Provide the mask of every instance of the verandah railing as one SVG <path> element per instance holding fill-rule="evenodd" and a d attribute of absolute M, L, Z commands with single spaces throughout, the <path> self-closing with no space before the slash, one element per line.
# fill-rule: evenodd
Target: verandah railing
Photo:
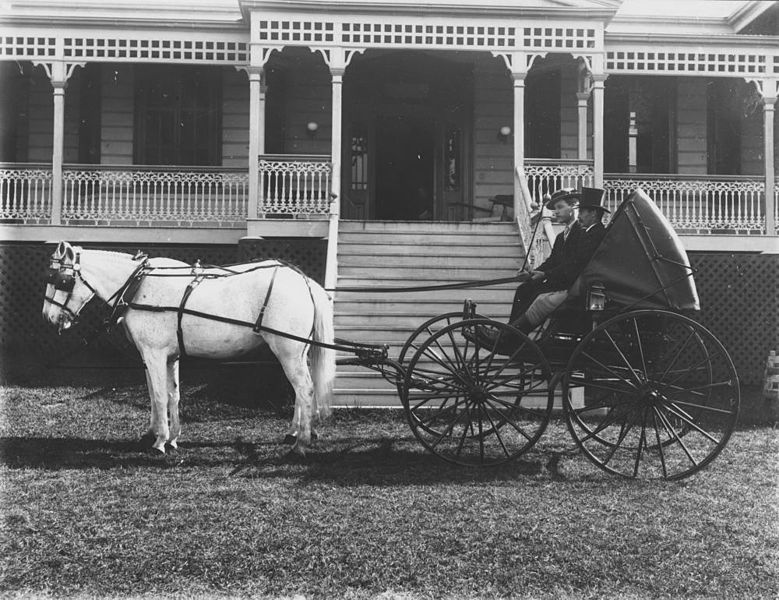
<path fill-rule="evenodd" d="M 540 203 L 545 193 L 551 193 L 562 188 L 570 188 L 593 187 L 594 173 L 591 160 L 564 159 L 549 159 L 531 158 L 525 160 L 524 170 L 527 178 L 529 191 L 534 200 Z"/>
<path fill-rule="evenodd" d="M 201 223 L 231 223 L 245 221 L 247 213 L 248 191 L 248 175 L 245 169 L 220 167 L 177 167 L 86 165 L 66 165 L 63 169 L 63 195 L 62 218 L 64 223 L 86 223 L 135 222 L 139 224 L 172 223 L 183 225 Z"/>
<path fill-rule="evenodd" d="M 326 215 L 330 212 L 332 165 L 329 155 L 261 155 L 259 163 L 259 187 L 260 193 L 259 210 L 260 214 L 297 216 L 306 215 Z"/>
<path fill-rule="evenodd" d="M 13 163 L 0 163 L 0 219 L 11 222 L 22 223 L 47 223 L 51 216 L 51 165 L 32 163 L 23 164 Z"/>
<path fill-rule="evenodd" d="M 603 179 L 606 192 L 605 205 L 613 211 L 630 193 L 639 187 L 649 195 L 676 229 L 696 233 L 715 233 L 719 230 L 735 231 L 741 233 L 765 233 L 765 179 L 759 176 L 658 174 L 606 174 Z"/>

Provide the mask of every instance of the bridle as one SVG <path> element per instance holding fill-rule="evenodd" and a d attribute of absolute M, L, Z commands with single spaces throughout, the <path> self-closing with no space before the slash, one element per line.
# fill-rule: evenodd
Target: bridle
<path fill-rule="evenodd" d="M 77 322 L 81 309 L 97 294 L 97 290 L 86 279 L 83 275 L 80 262 L 80 254 L 79 250 L 74 250 L 75 256 L 72 264 L 64 263 L 62 258 L 52 257 L 45 282 L 52 285 L 55 291 L 62 291 L 68 293 L 63 303 L 58 301 L 53 297 L 44 295 L 44 302 L 57 306 L 64 312 L 68 314 L 73 324 Z M 141 262 L 123 285 L 118 288 L 105 302 L 110 305 L 115 298 L 118 302 L 130 284 L 147 265 L 148 257 L 140 253 L 133 258 Z M 75 311 L 68 306 L 72 297 L 77 279 L 81 281 L 91 293 L 90 297 Z"/>
<path fill-rule="evenodd" d="M 59 307 L 63 311 L 69 315 L 73 323 L 77 322 L 79 313 L 81 309 L 97 293 L 95 289 L 83 276 L 81 272 L 80 256 L 80 252 L 76 251 L 74 260 L 72 264 L 64 263 L 61 258 L 52 258 L 49 267 L 46 283 L 52 285 L 55 291 L 62 291 L 68 293 L 63 303 L 45 294 L 44 301 L 48 303 Z M 92 294 L 88 300 L 82 304 L 82 307 L 75 311 L 68 306 L 72 298 L 74 288 L 77 278 L 89 289 Z"/>

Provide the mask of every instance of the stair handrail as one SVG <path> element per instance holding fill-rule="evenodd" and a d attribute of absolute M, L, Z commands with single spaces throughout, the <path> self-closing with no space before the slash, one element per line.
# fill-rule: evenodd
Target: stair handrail
<path fill-rule="evenodd" d="M 339 212 L 339 205 L 337 195 L 331 192 L 330 210 L 329 214 L 328 233 L 325 272 L 325 276 L 324 281 L 326 289 L 335 289 L 337 281 L 337 275 L 338 265 L 337 261 L 338 247 Z M 334 292 L 331 298 L 334 299 Z"/>
<path fill-rule="evenodd" d="M 527 264 L 532 268 L 545 260 L 551 251 L 551 246 L 555 237 L 555 233 L 551 223 L 551 213 L 545 206 L 534 199 L 530 192 L 526 174 L 522 165 L 518 165 L 515 170 L 516 188 L 518 189 L 520 198 L 515 203 L 516 218 L 522 243 L 528 256 Z M 541 223 L 534 240 L 532 234 L 533 222 L 541 218 Z"/>

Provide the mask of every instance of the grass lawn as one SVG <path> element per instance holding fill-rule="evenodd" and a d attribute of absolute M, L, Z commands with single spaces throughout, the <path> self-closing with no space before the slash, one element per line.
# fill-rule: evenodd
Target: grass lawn
<path fill-rule="evenodd" d="M 182 452 L 162 460 L 143 453 L 136 443 L 149 420 L 145 386 L 120 383 L 115 386 L 6 387 L 2 389 L 0 590 L 5 597 L 188 597 L 425 598 L 776 598 L 779 594 L 779 431 L 770 427 L 740 429 L 714 464 L 690 479 L 669 483 L 620 480 L 600 472 L 576 452 L 561 423 L 555 423 L 525 460 L 488 473 L 451 468 L 425 452 L 412 438 L 400 412 L 339 412 L 328 425 L 305 463 L 288 461 L 281 441 L 287 422 L 262 411 L 220 403 L 203 385 L 184 386 Z"/>

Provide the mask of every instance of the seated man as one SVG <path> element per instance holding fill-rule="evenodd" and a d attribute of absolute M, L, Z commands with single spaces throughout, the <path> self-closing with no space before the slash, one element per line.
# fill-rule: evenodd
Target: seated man
<path fill-rule="evenodd" d="M 605 235 L 605 228 L 601 222 L 604 212 L 611 212 L 602 206 L 603 189 L 583 188 L 581 192 L 570 189 L 557 190 L 545 206 L 554 211 L 558 220 L 566 225 L 565 230 L 556 237 L 551 254 L 547 260 L 530 273 L 522 272 L 528 280 L 518 286 L 508 324 L 528 334 L 544 321 L 568 297 L 568 290 L 587 264 Z M 477 332 L 480 342 L 487 347 L 495 346 L 498 331 L 482 326 Z M 579 220 L 574 219 L 577 202 L 579 207 Z"/>

